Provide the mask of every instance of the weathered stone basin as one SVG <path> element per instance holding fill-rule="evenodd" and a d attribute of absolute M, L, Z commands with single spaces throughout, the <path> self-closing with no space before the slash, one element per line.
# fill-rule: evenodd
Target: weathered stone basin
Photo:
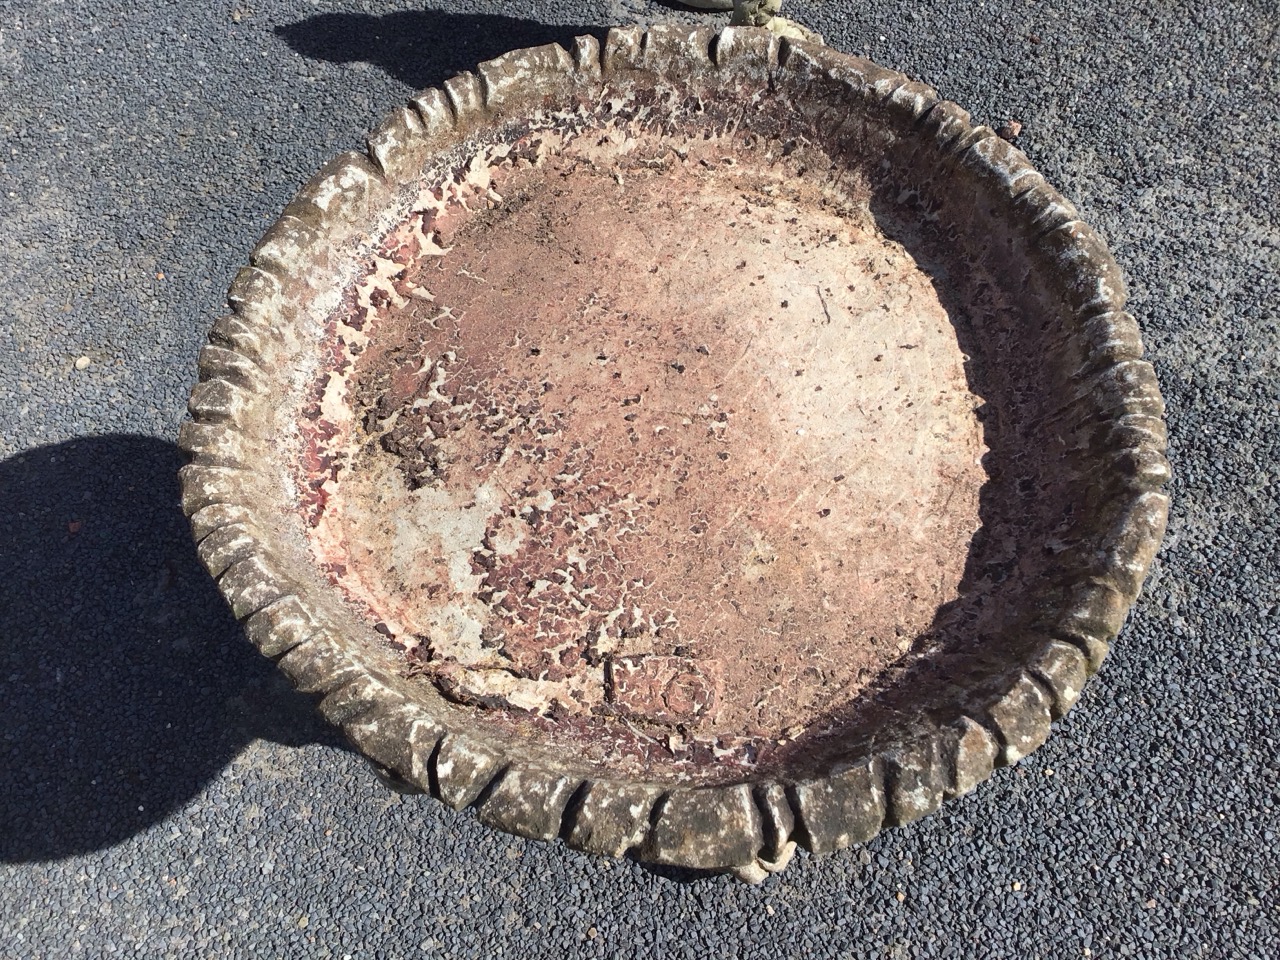
<path fill-rule="evenodd" d="M 183 440 L 183 495 L 202 557 L 249 634 L 387 776 L 512 832 L 599 853 L 760 877 L 801 845 L 826 853 L 921 816 L 1037 747 L 1099 665 L 1136 595 L 1163 531 L 1166 513 L 1163 404 L 1107 247 L 1016 150 L 928 88 L 860 59 L 748 29 L 653 28 L 512 53 L 415 97 L 369 137 L 369 153 L 339 156 L 303 190 L 253 252 L 203 353 Z"/>

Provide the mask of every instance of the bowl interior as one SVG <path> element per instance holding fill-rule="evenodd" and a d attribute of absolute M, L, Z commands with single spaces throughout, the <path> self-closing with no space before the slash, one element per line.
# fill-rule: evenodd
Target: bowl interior
<path fill-rule="evenodd" d="M 1070 499 L 1045 499 L 1035 389 L 1040 349 L 1013 288 L 1022 278 L 994 273 L 918 190 L 920 170 L 888 163 L 876 147 L 831 149 L 802 115 L 750 117 L 732 90 L 699 97 L 675 86 L 602 97 L 474 133 L 408 186 L 415 196 L 358 258 L 331 271 L 344 279 L 338 306 L 325 316 L 287 411 L 288 471 L 309 554 L 367 641 L 394 652 L 400 677 L 437 690 L 492 737 L 534 745 L 625 777 L 723 782 L 808 764 L 812 748 L 869 729 L 863 708 L 915 666 L 974 639 L 993 591 L 1006 628 L 1034 569 L 992 583 L 991 568 L 1020 555 Z M 998 429 L 978 414 L 985 404 L 1002 412 Z"/>

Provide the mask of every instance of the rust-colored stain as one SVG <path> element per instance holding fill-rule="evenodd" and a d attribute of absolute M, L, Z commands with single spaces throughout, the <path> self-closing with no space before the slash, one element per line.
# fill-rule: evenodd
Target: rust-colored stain
<path fill-rule="evenodd" d="M 329 324 L 322 372 L 314 384 L 298 478 L 314 555 L 344 595 L 404 657 L 406 672 L 424 676 L 451 698 L 598 757 L 611 736 L 651 751 L 748 766 L 772 745 L 794 738 L 905 655 L 957 590 L 977 519 L 983 443 L 954 330 L 926 272 L 877 226 L 856 186 L 797 176 L 805 151 L 782 158 L 743 138 L 641 132 L 603 119 L 479 150 L 448 179 L 425 187 L 412 216 L 394 229 Z"/>

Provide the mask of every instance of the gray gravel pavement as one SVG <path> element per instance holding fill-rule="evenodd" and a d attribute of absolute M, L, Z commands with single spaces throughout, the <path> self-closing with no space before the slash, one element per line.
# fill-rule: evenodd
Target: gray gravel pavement
<path fill-rule="evenodd" d="M 243 639 L 197 562 L 176 503 L 177 433 L 199 348 L 237 265 L 302 182 L 410 92 L 503 51 L 617 23 L 728 20 L 641 0 L 435 0 L 436 10 L 403 0 L 154 0 L 0 0 L 0 957 L 762 957 L 1275 957 L 1280 937 L 1280 760 L 1280 335 L 1280 41 L 1276 0 L 1229 3 L 1103 0 L 789 4 L 787 11 L 844 50 L 865 54 L 931 83 L 986 122 L 1021 121 L 1020 147 L 1106 237 L 1130 278 L 1132 301 L 1168 400 L 1175 478 L 1171 531 L 1140 603 L 1109 661 L 1046 747 L 937 815 L 831 858 L 805 857 L 759 887 L 602 860 L 494 833 L 430 800 L 391 796 Z"/>

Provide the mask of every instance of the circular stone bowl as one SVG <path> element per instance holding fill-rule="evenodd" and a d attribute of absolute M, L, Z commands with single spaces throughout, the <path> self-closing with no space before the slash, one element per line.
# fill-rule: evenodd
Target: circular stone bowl
<path fill-rule="evenodd" d="M 232 313 L 214 324 L 181 436 L 183 501 L 203 560 L 251 638 L 393 784 L 430 793 L 500 829 L 601 854 L 759 878 L 785 864 L 797 845 L 825 854 L 923 816 L 1039 746 L 1100 664 L 1136 596 L 1166 526 L 1163 404 L 1107 247 L 1014 148 L 927 87 L 864 60 L 757 30 L 655 27 L 511 53 L 412 98 L 369 136 L 367 152 L 340 155 L 305 187 L 255 249 L 229 291 Z"/>

